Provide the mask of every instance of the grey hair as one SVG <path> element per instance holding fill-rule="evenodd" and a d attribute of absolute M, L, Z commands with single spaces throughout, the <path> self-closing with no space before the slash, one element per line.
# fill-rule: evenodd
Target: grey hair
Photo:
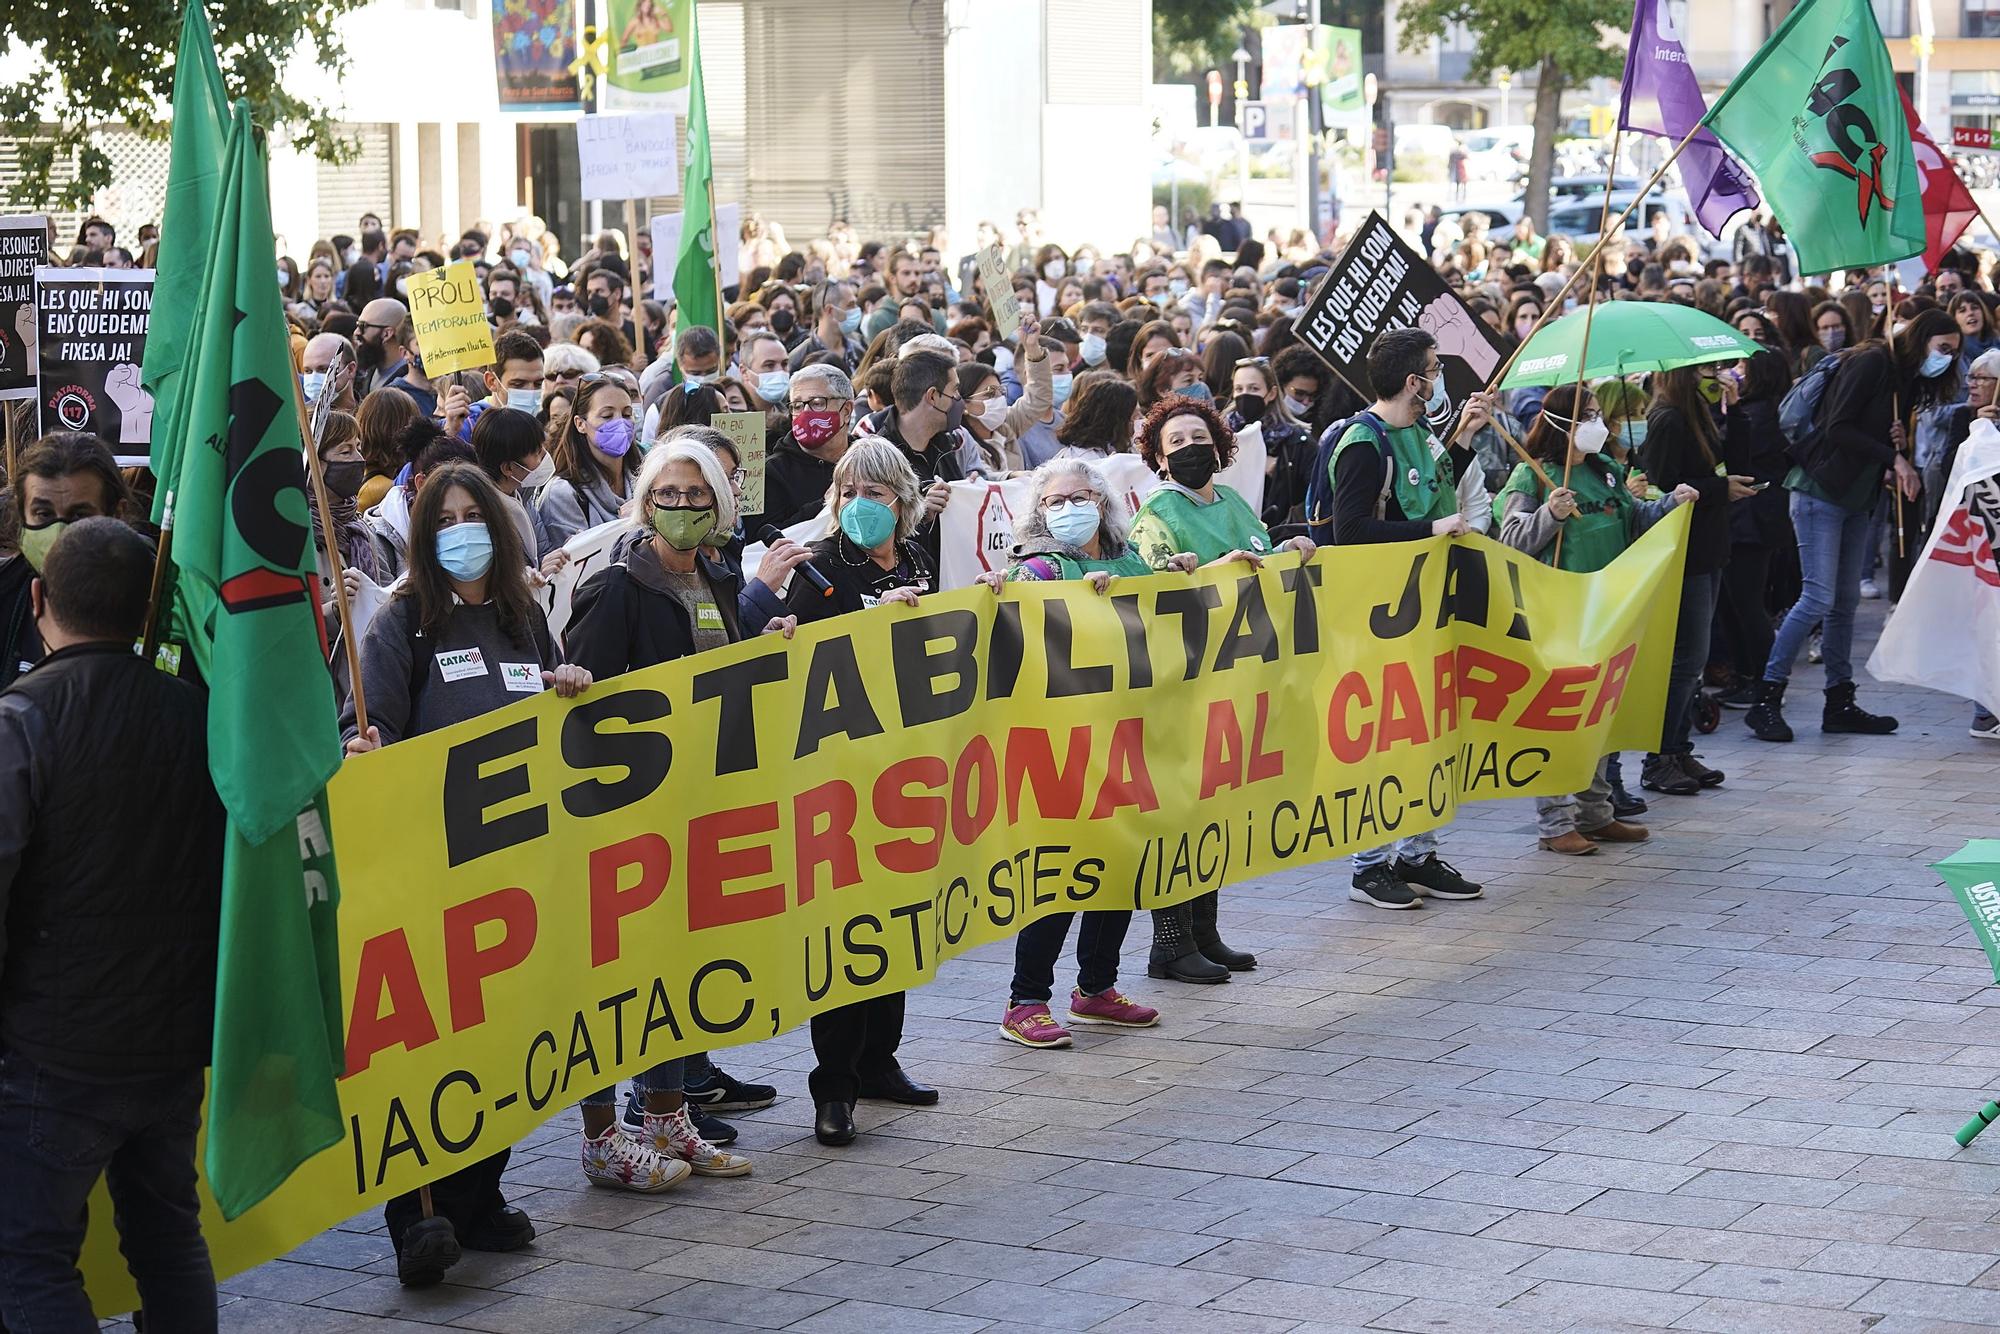
<path fill-rule="evenodd" d="M 707 445 L 682 436 L 663 438 L 648 451 L 623 512 L 626 519 L 643 531 L 651 533 L 653 504 L 651 494 L 667 467 L 678 461 L 694 465 L 716 498 L 716 523 L 710 535 L 715 541 L 708 544 L 718 546 L 728 541 L 734 529 L 739 511 L 730 483 L 717 455 Z"/>
<path fill-rule="evenodd" d="M 1967 372 L 2000 377 L 2000 349 L 1993 349 L 1974 359 Z"/>
<path fill-rule="evenodd" d="M 585 374 L 594 373 L 602 368 L 597 356 L 573 342 L 553 342 L 544 350 L 544 374 L 549 377 L 574 372 Z"/>
<path fill-rule="evenodd" d="M 1016 545 L 1021 546 L 1031 539 L 1063 546 L 1049 531 L 1041 504 L 1051 485 L 1059 479 L 1081 475 L 1097 493 L 1100 516 L 1100 543 L 1103 559 L 1117 558 L 1129 544 L 1132 517 L 1123 497 L 1110 486 L 1104 474 L 1097 466 L 1082 458 L 1068 457 L 1051 459 L 1036 470 L 1033 476 L 1029 501 L 1029 514 L 1015 528 Z"/>
<path fill-rule="evenodd" d="M 913 469 L 895 444 L 881 436 L 867 435 L 856 438 L 835 466 L 827 497 L 828 536 L 839 530 L 838 519 L 844 504 L 840 490 L 849 483 L 872 483 L 888 487 L 896 495 L 898 520 L 895 535 L 898 540 L 907 540 L 914 532 L 923 514 L 923 488 Z"/>
<path fill-rule="evenodd" d="M 942 334 L 928 333 L 913 336 L 901 345 L 897 354 L 899 361 L 921 351 L 945 355 L 956 365 L 959 359 L 959 348 L 948 338 Z"/>
<path fill-rule="evenodd" d="M 549 324 L 551 339 L 551 351 L 556 345 L 574 343 L 577 331 L 590 318 L 578 310 L 552 315 Z"/>
<path fill-rule="evenodd" d="M 809 363 L 792 374 L 791 388 L 795 390 L 808 383 L 823 382 L 825 396 L 851 401 L 856 397 L 851 378 L 838 367 L 824 363 Z"/>

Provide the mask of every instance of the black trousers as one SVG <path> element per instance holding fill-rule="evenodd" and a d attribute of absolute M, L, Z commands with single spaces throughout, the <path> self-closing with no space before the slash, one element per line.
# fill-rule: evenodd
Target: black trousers
<path fill-rule="evenodd" d="M 814 1102 L 856 1102 L 863 1081 L 892 1073 L 899 1068 L 896 1056 L 904 1026 L 905 994 L 900 992 L 844 1006 L 812 1017 L 811 1035 L 818 1064 L 809 1077 L 809 1086 Z"/>
<path fill-rule="evenodd" d="M 1772 549 L 1762 544 L 1733 544 L 1730 562 L 1723 570 L 1718 615 L 1729 650 L 1729 664 L 1740 681 L 1754 682 L 1760 680 L 1774 641 L 1774 629 L 1766 605 L 1766 592 L 1772 561 Z"/>
<path fill-rule="evenodd" d="M 461 1236 L 479 1226 L 506 1205 L 499 1186 L 512 1151 L 504 1149 L 495 1155 L 473 1162 L 433 1182 L 430 1188 L 435 1215 L 448 1219 Z M 384 1207 L 384 1221 L 399 1254 L 404 1233 L 423 1216 L 418 1192 L 413 1191 L 391 1198 Z"/>

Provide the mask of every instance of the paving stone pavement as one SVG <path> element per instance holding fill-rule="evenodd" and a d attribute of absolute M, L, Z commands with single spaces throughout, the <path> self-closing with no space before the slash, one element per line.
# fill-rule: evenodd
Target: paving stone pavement
<path fill-rule="evenodd" d="M 1391 914 L 1347 902 L 1344 862 L 1288 872 L 1226 892 L 1224 934 L 1260 957 L 1258 970 L 1212 989 L 1147 981 L 1143 919 L 1128 938 L 1124 989 L 1165 1011 L 1157 1030 L 1079 1033 L 1073 1051 L 1029 1051 L 998 1039 L 1012 949 L 981 949 L 910 998 L 904 1064 L 944 1093 L 935 1110 L 863 1103 L 857 1144 L 828 1150 L 812 1138 L 804 1031 L 724 1054 L 732 1073 L 777 1084 L 777 1106 L 735 1118 L 756 1173 L 746 1180 L 694 1180 L 659 1198 L 586 1189 L 576 1164 L 574 1114 L 554 1120 L 516 1150 L 509 1191 L 542 1231 L 528 1252 L 467 1258 L 438 1290 L 402 1291 L 377 1217 L 363 1217 L 225 1285 L 227 1331 L 688 1331 L 784 1328 L 813 1334 L 1038 1330 L 1130 1332 L 1739 1330 L 1882 1333 L 2000 1328 L 2000 1132 L 1958 1152 L 1950 1134 L 2000 1081 L 2000 998 L 1967 923 L 1926 864 L 2000 827 L 2000 745 L 1967 738 L 1968 706 L 1939 695 L 1863 684 L 1863 702 L 1904 718 L 1894 738 L 1822 737 L 1817 730 L 1819 669 L 1800 664 L 1792 746 L 1758 744 L 1733 712 L 1698 746 L 1729 783 L 1699 798 L 1654 798 L 1651 843 L 1574 860 L 1536 851 L 1528 802 L 1470 806 L 1445 837 L 1446 856 L 1489 889 L 1486 900 Z"/>

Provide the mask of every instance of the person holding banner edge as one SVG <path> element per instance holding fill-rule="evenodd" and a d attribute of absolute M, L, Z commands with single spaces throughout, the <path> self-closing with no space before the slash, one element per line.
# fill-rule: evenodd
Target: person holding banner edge
<path fill-rule="evenodd" d="M 1356 417 L 1328 428 L 1321 441 L 1308 492 L 1307 523 L 1315 537 L 1341 546 L 1410 541 L 1468 533 L 1446 447 L 1427 427 L 1425 418 L 1439 416 L 1449 405 L 1436 337 L 1421 328 L 1384 329 L 1366 351 L 1366 371 L 1376 400 Z M 1438 837 L 1434 830 L 1354 854 L 1350 900 L 1386 909 L 1407 910 L 1421 907 L 1420 896 L 1465 900 L 1483 897 L 1483 887 L 1466 879 L 1437 854 Z M 1493 399 L 1483 391 L 1467 397 L 1458 431 L 1475 431 L 1493 416 Z"/>
<path fill-rule="evenodd" d="M 1258 569 L 1265 557 L 1290 548 L 1309 561 L 1317 548 L 1311 539 L 1300 535 L 1278 545 L 1242 495 L 1213 478 L 1235 458 L 1236 439 L 1210 401 L 1173 393 L 1157 402 L 1147 414 L 1136 448 L 1143 463 L 1161 473 L 1162 484 L 1148 495 L 1133 526 L 1131 543 L 1152 570 L 1186 569 L 1190 563 L 1216 565 L 1239 562 Z M 1227 982 L 1230 972 L 1255 969 L 1255 955 L 1229 948 L 1218 935 L 1219 891 L 1212 891 L 1185 903 L 1153 911 L 1154 938 L 1147 971 L 1151 977 L 1206 984 Z"/>
<path fill-rule="evenodd" d="M 349 758 L 481 715 L 552 686 L 565 699 L 579 695 L 593 683 L 589 672 L 563 662 L 528 586 L 526 561 L 514 526 L 504 518 L 504 499 L 475 462 L 449 462 L 429 472 L 411 509 L 407 578 L 370 623 L 361 653 L 361 676 L 369 709 L 369 727 L 359 729 L 353 697 L 344 703 L 340 727 Z M 417 1191 L 397 1196 L 386 1204 L 383 1217 L 398 1257 L 398 1280 L 412 1287 L 436 1285 L 465 1249 L 513 1252 L 530 1243 L 536 1231 L 525 1213 L 506 1204 L 499 1185 L 511 1152 L 503 1151 L 458 1168 L 428 1186 L 435 1217 L 426 1217 Z"/>
<path fill-rule="evenodd" d="M 1080 458 L 1060 458 L 1044 464 L 1035 473 L 1028 514 L 1017 529 L 1011 567 L 978 577 L 998 595 L 1005 583 L 1085 579 L 1102 595 L 1115 577 L 1150 574 L 1153 569 L 1130 542 L 1130 519 L 1123 502 L 1097 468 Z M 1050 1013 L 1055 962 L 1061 953 L 1074 913 L 1053 913 L 1023 927 L 1016 938 L 1014 976 L 1000 1035 L 1027 1047 L 1070 1047 L 1073 1038 Z M 1132 913 L 1106 910 L 1086 913 L 1077 937 L 1078 980 L 1067 1005 L 1071 1022 L 1129 1028 L 1157 1025 L 1159 1011 L 1130 1000 L 1116 990 L 1118 958 Z M 1166 568 L 1186 573 L 1196 568 L 1196 557 L 1184 552 L 1171 557 Z"/>
<path fill-rule="evenodd" d="M 807 579 L 792 579 L 787 601 L 801 624 L 894 603 L 915 606 L 919 597 L 936 589 L 935 567 L 925 546 L 916 537 L 919 523 L 928 515 L 923 486 L 901 448 L 885 438 L 865 435 L 855 440 L 835 465 L 827 502 L 834 531 L 810 546 L 813 563 L 832 585 L 833 595 L 823 598 Z M 818 1063 L 808 1079 L 816 1109 L 815 1134 L 820 1143 L 835 1146 L 851 1143 L 858 1132 L 852 1115 L 857 1098 L 880 1098 L 912 1106 L 936 1104 L 938 1091 L 909 1079 L 896 1060 L 904 1022 L 905 994 L 897 991 L 814 1015 L 810 1032 Z"/>

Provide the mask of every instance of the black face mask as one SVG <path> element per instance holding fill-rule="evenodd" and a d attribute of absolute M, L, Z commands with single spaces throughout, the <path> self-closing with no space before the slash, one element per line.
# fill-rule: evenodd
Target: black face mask
<path fill-rule="evenodd" d="M 1219 466 L 1217 457 L 1212 448 L 1191 445 L 1182 448 L 1166 456 L 1167 473 L 1174 481 L 1191 490 L 1199 490 L 1209 483 Z"/>
<path fill-rule="evenodd" d="M 1237 413 L 1245 422 L 1255 422 L 1261 420 L 1268 408 L 1267 400 L 1261 395 L 1245 394 L 1236 396 L 1234 404 Z"/>
<path fill-rule="evenodd" d="M 781 335 L 788 335 L 795 326 L 795 315 L 789 308 L 779 308 L 770 312 L 769 323 L 772 330 Z"/>
<path fill-rule="evenodd" d="M 513 302 L 505 298 L 494 298 L 490 305 L 491 315 L 494 320 L 505 320 L 513 317 L 515 313 L 515 307 Z"/>
<path fill-rule="evenodd" d="M 590 297 L 586 307 L 587 313 L 596 318 L 607 318 L 611 311 L 611 304 L 609 298 L 600 294 Z"/>
<path fill-rule="evenodd" d="M 365 479 L 367 466 L 365 460 L 324 461 L 322 469 L 327 490 L 334 496 L 344 499 L 354 499 Z"/>

